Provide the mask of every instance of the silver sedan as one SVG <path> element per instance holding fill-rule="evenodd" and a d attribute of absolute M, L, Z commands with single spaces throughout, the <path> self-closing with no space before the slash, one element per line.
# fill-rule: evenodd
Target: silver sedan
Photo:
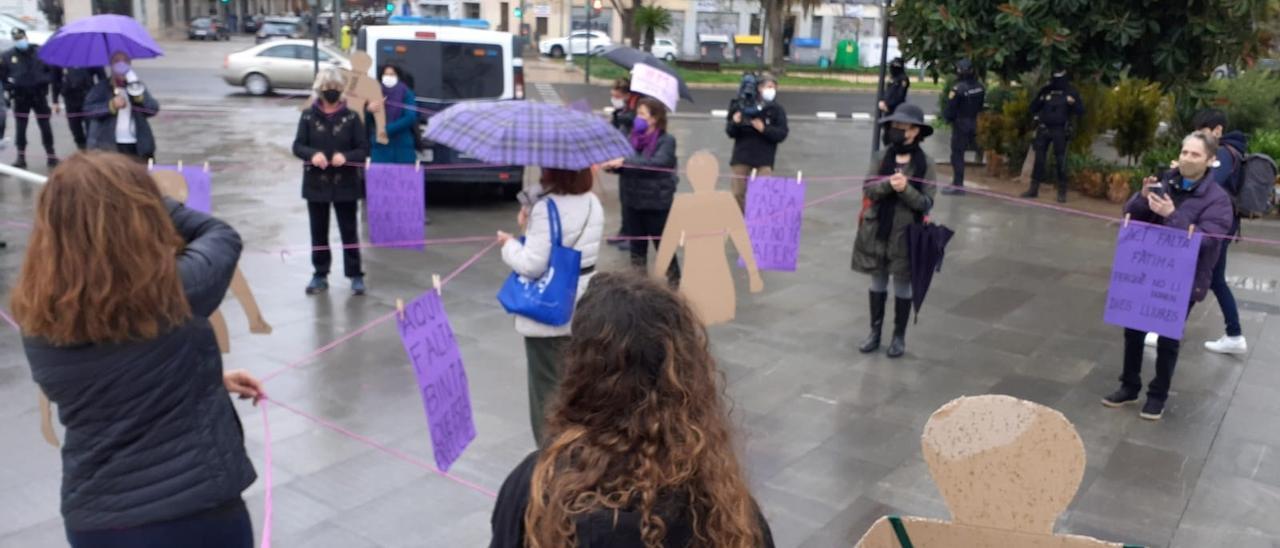
<path fill-rule="evenodd" d="M 267 42 L 227 56 L 224 62 L 223 79 L 231 86 L 243 86 L 250 95 L 264 95 L 278 89 L 310 89 L 314 80 L 314 52 L 312 42 L 308 40 L 285 39 Z M 335 67 L 350 69 L 350 61 L 335 49 L 322 45 L 318 48 L 320 68 Z"/>

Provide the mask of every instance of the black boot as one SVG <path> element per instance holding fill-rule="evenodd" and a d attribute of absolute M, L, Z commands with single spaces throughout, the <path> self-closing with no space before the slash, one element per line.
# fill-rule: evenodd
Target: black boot
<path fill-rule="evenodd" d="M 16 160 L 12 166 L 20 169 L 24 169 L 28 167 L 25 156 L 25 151 L 18 151 Z"/>
<path fill-rule="evenodd" d="M 881 336 L 886 304 L 888 292 L 881 292 L 869 291 L 869 303 L 871 316 L 870 321 L 871 330 L 869 335 L 861 344 L 859 348 L 860 352 L 865 353 L 870 353 L 878 350 L 881 344 Z"/>
<path fill-rule="evenodd" d="M 1067 186 L 1065 182 L 1058 184 L 1057 189 L 1057 201 L 1060 203 L 1067 203 Z"/>
<path fill-rule="evenodd" d="M 893 337 L 887 352 L 887 355 L 891 358 L 897 358 L 905 355 L 905 334 L 910 317 L 912 304 L 912 299 L 895 298 L 895 309 Z"/>
<path fill-rule="evenodd" d="M 1040 183 L 1033 181 L 1030 186 L 1029 190 L 1025 192 L 1020 195 L 1021 198 L 1037 198 L 1038 196 L 1039 185 Z"/>

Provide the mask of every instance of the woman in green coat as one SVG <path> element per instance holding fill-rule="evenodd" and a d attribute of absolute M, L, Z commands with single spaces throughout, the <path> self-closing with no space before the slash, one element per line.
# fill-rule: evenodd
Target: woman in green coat
<path fill-rule="evenodd" d="M 933 160 L 920 149 L 920 143 L 933 132 L 933 128 L 925 123 L 921 108 L 911 104 L 903 104 L 891 115 L 882 119 L 880 124 L 889 126 L 884 135 L 888 146 L 882 155 L 874 160 L 868 175 L 873 178 L 864 187 L 864 206 L 853 249 L 852 270 L 871 275 L 870 301 L 871 333 L 859 348 L 864 354 L 879 350 L 891 274 L 895 301 L 894 332 L 886 355 L 894 359 L 905 354 L 905 333 L 910 315 L 912 299 L 907 229 L 911 223 L 921 223 L 933 204 L 934 186 L 920 182 L 935 180 Z"/>

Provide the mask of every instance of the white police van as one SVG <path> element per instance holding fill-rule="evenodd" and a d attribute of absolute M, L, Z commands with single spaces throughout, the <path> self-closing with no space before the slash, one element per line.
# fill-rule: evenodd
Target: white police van
<path fill-rule="evenodd" d="M 419 25 L 380 25 L 363 27 L 357 38 L 356 49 L 364 51 L 374 60 L 369 76 L 379 78 L 378 69 L 387 64 L 396 64 L 411 77 L 421 120 L 419 130 L 424 131 L 432 115 L 456 103 L 470 101 L 524 100 L 523 62 L 517 53 L 515 36 L 509 33 L 454 26 Z M 424 166 L 437 166 L 448 169 L 426 170 L 431 183 L 494 184 L 506 198 L 513 198 L 522 190 L 523 166 L 480 166 L 481 162 L 443 145 L 423 141 L 418 155 Z M 465 164 L 479 164 L 474 169 Z"/>

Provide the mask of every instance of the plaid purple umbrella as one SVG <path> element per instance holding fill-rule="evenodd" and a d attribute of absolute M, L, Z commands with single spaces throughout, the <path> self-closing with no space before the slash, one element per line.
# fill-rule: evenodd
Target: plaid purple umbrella
<path fill-rule="evenodd" d="M 573 170 L 580 170 L 609 160 L 634 154 L 634 150 L 623 134 L 603 120 L 591 114 L 576 111 L 562 106 L 528 101 L 458 103 L 431 117 L 424 137 L 491 164 L 529 166 Z"/>

